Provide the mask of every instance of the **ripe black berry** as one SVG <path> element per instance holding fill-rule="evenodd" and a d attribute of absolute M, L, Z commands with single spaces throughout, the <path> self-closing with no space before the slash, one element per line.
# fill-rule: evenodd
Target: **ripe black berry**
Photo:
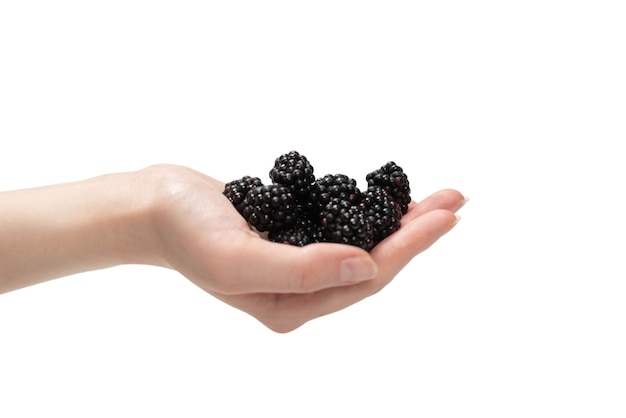
<path fill-rule="evenodd" d="M 372 225 L 360 206 L 351 205 L 348 201 L 339 199 L 332 199 L 324 208 L 321 213 L 321 224 L 323 231 L 325 241 L 329 242 L 340 243 L 357 246 L 368 251 L 374 246 L 374 230 Z"/>
<path fill-rule="evenodd" d="M 289 188 L 296 198 L 301 198 L 307 196 L 310 188 L 315 180 L 314 169 L 306 157 L 296 151 L 292 151 L 278 157 L 275 161 L 274 166 L 269 172 L 269 176 L 274 184 L 281 184 Z"/>
<path fill-rule="evenodd" d="M 385 188 L 378 186 L 370 186 L 362 195 L 360 205 L 368 219 L 372 223 L 374 230 L 374 239 L 376 244 L 399 229 L 401 224 L 402 212 L 399 205 L 387 191 Z"/>
<path fill-rule="evenodd" d="M 262 185 L 262 182 L 259 177 L 245 176 L 239 179 L 231 181 L 225 184 L 223 193 L 235 207 L 240 214 L 242 213 L 244 200 L 249 190 Z"/>
<path fill-rule="evenodd" d="M 380 186 L 386 189 L 400 206 L 403 214 L 405 214 L 408 210 L 408 206 L 411 200 L 410 192 L 411 192 L 407 175 L 403 171 L 403 169 L 394 162 L 390 161 L 378 169 L 367 174 L 366 179 L 368 186 Z"/>
<path fill-rule="evenodd" d="M 323 234 L 321 226 L 318 220 L 310 215 L 303 207 L 298 207 L 296 211 L 295 222 L 289 227 L 272 231 L 268 235 L 268 239 L 274 242 L 283 243 L 298 246 L 304 246 L 313 243 L 323 241 Z"/>
<path fill-rule="evenodd" d="M 256 187 L 248 192 L 244 200 L 242 214 L 248 223 L 260 232 L 270 231 L 291 226 L 295 221 L 295 213 L 297 205 L 294 197 L 286 186 L 276 185 L 264 185 Z"/>
<path fill-rule="evenodd" d="M 315 180 L 312 186 L 306 202 L 307 209 L 314 213 L 318 213 L 322 211 L 327 204 L 336 199 L 347 201 L 351 205 L 355 205 L 359 203 L 361 191 L 357 186 L 356 180 L 344 174 L 328 174 Z"/>

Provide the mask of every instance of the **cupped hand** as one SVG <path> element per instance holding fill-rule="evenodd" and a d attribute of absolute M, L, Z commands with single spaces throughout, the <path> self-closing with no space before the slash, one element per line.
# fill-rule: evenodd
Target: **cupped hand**
<path fill-rule="evenodd" d="M 191 169 L 175 166 L 163 166 L 153 169 L 153 174 L 160 178 L 161 196 L 165 196 L 154 215 L 154 219 L 164 265 L 178 271 L 199 287 L 224 302 L 251 315 L 273 331 L 289 332 L 313 319 L 345 308 L 380 291 L 417 255 L 428 248 L 455 225 L 458 219 L 454 214 L 465 202 L 463 195 L 455 190 L 447 189 L 436 192 L 420 202 L 411 202 L 408 212 L 403 216 L 401 228 L 381 242 L 369 253 L 357 247 L 331 243 L 318 243 L 300 247 L 271 242 L 252 230 L 223 194 L 224 183 Z"/>

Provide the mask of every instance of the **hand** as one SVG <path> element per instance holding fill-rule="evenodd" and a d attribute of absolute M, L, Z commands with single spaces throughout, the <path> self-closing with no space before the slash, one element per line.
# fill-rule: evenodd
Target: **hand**
<path fill-rule="evenodd" d="M 448 189 L 437 192 L 418 203 L 412 202 L 399 230 L 381 242 L 369 253 L 357 247 L 328 243 L 320 243 L 299 247 L 270 242 L 249 228 L 246 222 L 222 194 L 224 183 L 187 168 L 174 166 L 161 166 L 152 169 L 153 174 L 160 178 L 165 197 L 155 213 L 155 221 L 165 265 L 178 271 L 198 286 L 222 301 L 253 316 L 269 328 L 277 332 L 289 332 L 313 319 L 345 308 L 383 289 L 413 257 L 425 250 L 453 227 L 458 219 L 454 214 L 466 201 L 458 191 Z"/>
<path fill-rule="evenodd" d="M 326 243 L 312 244 L 302 248 L 271 242 L 251 230 L 223 193 L 224 183 L 192 170 L 181 166 L 159 165 L 135 172 L 106 175 L 77 182 L 0 193 L 0 288 L 0 294 L 63 276 L 125 264 L 151 264 L 175 269 L 198 286 L 226 303 L 248 313 L 276 332 L 288 332 L 315 318 L 347 307 L 381 290 L 413 257 L 426 249 L 455 225 L 457 219 L 453 213 L 464 204 L 463 196 L 455 190 L 441 190 L 419 203 L 412 202 L 399 230 L 380 243 L 369 253 L 355 246 Z"/>

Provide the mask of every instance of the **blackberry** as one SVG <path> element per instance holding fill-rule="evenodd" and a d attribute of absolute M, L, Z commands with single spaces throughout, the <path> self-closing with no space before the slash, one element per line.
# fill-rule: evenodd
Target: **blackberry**
<path fill-rule="evenodd" d="M 402 213 L 405 214 L 408 210 L 408 206 L 411 201 L 409 180 L 403 169 L 394 162 L 390 161 L 378 169 L 367 174 L 366 179 L 369 187 L 374 186 L 380 186 L 386 189 L 400 206 Z"/>
<path fill-rule="evenodd" d="M 304 246 L 313 243 L 323 241 L 323 235 L 321 226 L 304 208 L 299 206 L 296 211 L 295 221 L 293 225 L 287 228 L 274 230 L 268 234 L 268 239 L 274 242 L 284 243 L 296 246 Z"/>
<path fill-rule="evenodd" d="M 336 199 L 347 201 L 351 205 L 355 205 L 359 203 L 361 191 L 358 187 L 355 179 L 351 178 L 344 174 L 328 174 L 316 179 L 310 191 L 305 204 L 308 210 L 314 213 L 320 213 L 329 202 Z"/>
<path fill-rule="evenodd" d="M 363 209 L 366 216 L 373 225 L 374 233 L 374 242 L 376 244 L 399 229 L 401 224 L 402 212 L 400 206 L 393 198 L 386 189 L 380 186 L 370 186 L 362 195 L 360 206 Z"/>
<path fill-rule="evenodd" d="M 245 176 L 239 179 L 231 181 L 225 184 L 223 193 L 235 207 L 240 214 L 243 212 L 243 203 L 248 191 L 256 187 L 263 185 L 259 177 Z"/>
<path fill-rule="evenodd" d="M 274 166 L 269 172 L 269 176 L 274 184 L 280 184 L 288 187 L 297 198 L 303 198 L 309 193 L 309 189 L 315 180 L 314 169 L 306 157 L 296 151 L 292 151 L 278 157 L 275 161 Z"/>
<path fill-rule="evenodd" d="M 261 185 L 250 190 L 247 194 L 243 202 L 243 206 L 242 215 L 250 225 L 260 232 L 264 232 L 289 227 L 295 222 L 295 213 L 297 205 L 295 198 L 286 186 L 278 185 Z"/>
<path fill-rule="evenodd" d="M 368 218 L 362 208 L 357 205 L 352 205 L 346 200 L 338 199 L 334 198 L 324 208 L 321 213 L 321 225 L 323 229 L 324 236 L 324 240 L 328 242 L 340 243 L 357 246 L 368 251 L 374 246 L 374 230 Z"/>
<path fill-rule="evenodd" d="M 402 216 L 407 212 L 411 201 L 409 180 L 401 167 L 391 161 L 366 176 L 367 188 L 364 193 L 358 188 L 356 180 L 344 174 L 329 174 L 315 179 L 313 166 L 305 156 L 296 151 L 291 151 L 276 158 L 269 174 L 272 183 L 266 186 L 258 177 L 246 176 L 225 184 L 223 193 L 250 226 L 271 241 L 298 246 L 303 246 L 317 242 L 333 242 L 357 246 L 369 251 L 380 242 L 400 228 Z"/>

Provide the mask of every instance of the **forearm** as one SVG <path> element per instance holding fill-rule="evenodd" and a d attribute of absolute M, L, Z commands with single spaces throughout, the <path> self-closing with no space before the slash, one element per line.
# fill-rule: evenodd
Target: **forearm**
<path fill-rule="evenodd" d="M 0 193 L 0 293 L 13 290 L 63 276 L 130 263 L 149 263 L 158 264 L 158 242 L 154 241 L 151 212 L 154 207 L 153 188 L 141 171 L 102 176 L 78 182 Z"/>

